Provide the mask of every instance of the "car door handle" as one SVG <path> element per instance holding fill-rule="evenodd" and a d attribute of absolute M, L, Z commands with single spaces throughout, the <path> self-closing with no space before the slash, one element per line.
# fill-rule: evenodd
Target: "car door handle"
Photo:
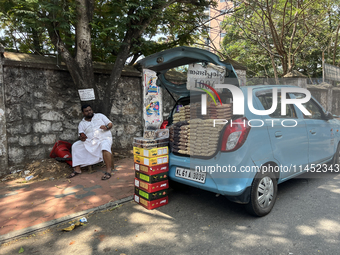
<path fill-rule="evenodd" d="M 282 137 L 282 132 L 281 131 L 277 131 L 276 133 L 275 131 L 275 137 L 280 138 L 278 137 Z"/>
<path fill-rule="evenodd" d="M 312 130 L 310 130 L 311 135 L 312 134 L 316 134 L 316 132 L 313 128 Z"/>

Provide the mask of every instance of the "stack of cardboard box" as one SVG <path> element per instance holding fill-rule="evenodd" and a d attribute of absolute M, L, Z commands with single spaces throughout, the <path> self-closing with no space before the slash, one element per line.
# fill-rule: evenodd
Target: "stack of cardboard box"
<path fill-rule="evenodd" d="M 149 210 L 159 207 L 168 203 L 168 193 L 169 183 L 168 185 L 169 158 L 168 139 L 157 139 L 135 138 L 133 144 L 135 176 L 135 191 L 134 200 Z"/>

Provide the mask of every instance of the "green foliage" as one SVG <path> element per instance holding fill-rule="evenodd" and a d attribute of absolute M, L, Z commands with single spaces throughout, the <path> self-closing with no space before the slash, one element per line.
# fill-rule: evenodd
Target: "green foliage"
<path fill-rule="evenodd" d="M 252 0 L 248 1 L 235 1 L 236 7 L 236 11 L 233 15 L 226 18 L 224 22 L 227 36 L 225 36 L 223 43 L 223 50 L 230 57 L 242 63 L 248 67 L 248 75 L 251 77 L 258 76 L 273 77 L 276 71 L 279 77 L 295 69 L 311 77 L 320 77 L 322 62 L 322 51 L 324 51 L 326 60 L 331 63 L 334 48 L 337 61 L 340 60 L 339 56 L 340 50 L 338 46 L 334 44 L 336 35 L 335 31 L 339 24 L 339 0 L 334 1 L 326 0 L 319 1 L 311 0 L 306 1 L 296 0 L 275 0 L 271 1 L 257 0 Z"/>
<path fill-rule="evenodd" d="M 45 1 L 31 0 L 27 1 L 21 0 L 10 1 L 4 0 L 0 0 L 0 19 L 1 29 L 4 35 L 0 38 L 0 42 L 5 46 L 7 50 L 12 50 L 20 52 L 42 54 L 47 54 L 52 52 L 54 47 L 51 43 L 46 30 L 46 24 L 51 25 L 60 32 L 65 43 L 69 44 L 72 39 L 72 25 L 75 21 L 75 3 L 72 1 L 64 0 L 60 6 L 57 1 Z"/>
<path fill-rule="evenodd" d="M 143 30 L 142 35 L 132 41 L 132 45 L 130 55 L 148 55 L 167 48 L 191 43 L 197 35 L 198 27 L 203 16 L 203 10 L 213 1 L 202 1 L 198 4 L 184 3 L 175 2 L 168 7 L 161 10 L 155 10 L 155 6 L 163 4 L 165 0 L 157 0 L 153 1 L 145 0 L 141 1 L 131 0 L 126 1 L 97 1 L 95 9 L 95 14 L 92 23 L 93 56 L 95 60 L 100 61 L 114 62 L 117 54 L 124 40 L 127 31 L 132 29 Z M 141 25 L 145 19 L 148 19 L 155 16 L 150 25 L 145 28 Z M 163 40 L 156 42 L 152 39 L 159 33 L 163 34 Z"/>
<path fill-rule="evenodd" d="M 223 41 L 223 49 L 228 56 L 232 59 L 242 64 L 247 67 L 247 75 L 250 77 L 273 77 L 274 75 L 268 54 L 264 54 L 263 49 L 256 44 L 252 43 L 252 41 L 245 39 L 243 39 L 242 35 L 243 33 L 236 27 L 232 25 L 225 26 L 226 35 Z"/>
<path fill-rule="evenodd" d="M 94 61 L 114 62 L 127 34 L 133 30 L 142 30 L 141 35 L 131 41 L 129 56 L 149 55 L 160 50 L 180 45 L 185 45 L 193 42 L 200 32 L 198 28 L 203 17 L 202 12 L 208 5 L 213 4 L 213 0 L 195 0 L 175 1 L 164 9 L 156 8 L 168 2 L 164 0 L 96 0 L 92 20 L 90 21 L 91 29 L 92 54 Z M 52 28 L 74 56 L 76 52 L 76 33 L 75 29 L 77 22 L 77 5 L 75 0 L 32 0 L 28 1 L 22 0 L 0 0 L 0 21 L 3 34 L 0 38 L 0 42 L 9 50 L 28 53 L 49 54 L 56 52 L 56 47 L 52 44 L 47 28 Z M 157 43 L 153 38 L 161 32 L 167 40 L 161 40 Z M 151 24 L 144 28 L 143 21 L 152 17 Z"/>

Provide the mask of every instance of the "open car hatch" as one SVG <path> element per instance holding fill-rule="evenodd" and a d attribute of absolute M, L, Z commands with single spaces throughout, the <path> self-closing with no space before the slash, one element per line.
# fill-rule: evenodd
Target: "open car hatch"
<path fill-rule="evenodd" d="M 186 83 L 178 85 L 173 83 L 166 79 L 165 75 L 168 70 L 174 68 L 190 64 L 200 63 L 207 64 L 211 63 L 215 65 L 224 67 L 226 71 L 225 74 L 225 79 L 229 79 L 227 83 L 239 86 L 236 73 L 232 65 L 221 61 L 218 56 L 206 50 L 190 47 L 182 46 L 162 51 L 148 56 L 141 60 L 136 63 L 144 69 L 148 69 L 152 70 L 156 72 L 158 77 L 157 81 L 157 85 L 164 88 L 170 92 L 178 95 L 182 97 L 185 96 L 190 96 L 190 92 L 187 88 Z"/>

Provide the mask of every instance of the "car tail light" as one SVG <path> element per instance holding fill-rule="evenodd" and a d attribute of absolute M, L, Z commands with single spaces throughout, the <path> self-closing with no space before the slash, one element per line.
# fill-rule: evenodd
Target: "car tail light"
<path fill-rule="evenodd" d="M 221 151 L 226 152 L 234 151 L 241 147 L 244 143 L 247 137 L 250 130 L 250 126 L 248 124 L 248 120 L 244 117 L 232 121 L 226 128 L 224 132 L 222 140 Z"/>
<path fill-rule="evenodd" d="M 162 124 L 161 125 L 160 129 L 166 129 L 166 128 L 168 124 L 168 120 L 164 120 Z"/>

